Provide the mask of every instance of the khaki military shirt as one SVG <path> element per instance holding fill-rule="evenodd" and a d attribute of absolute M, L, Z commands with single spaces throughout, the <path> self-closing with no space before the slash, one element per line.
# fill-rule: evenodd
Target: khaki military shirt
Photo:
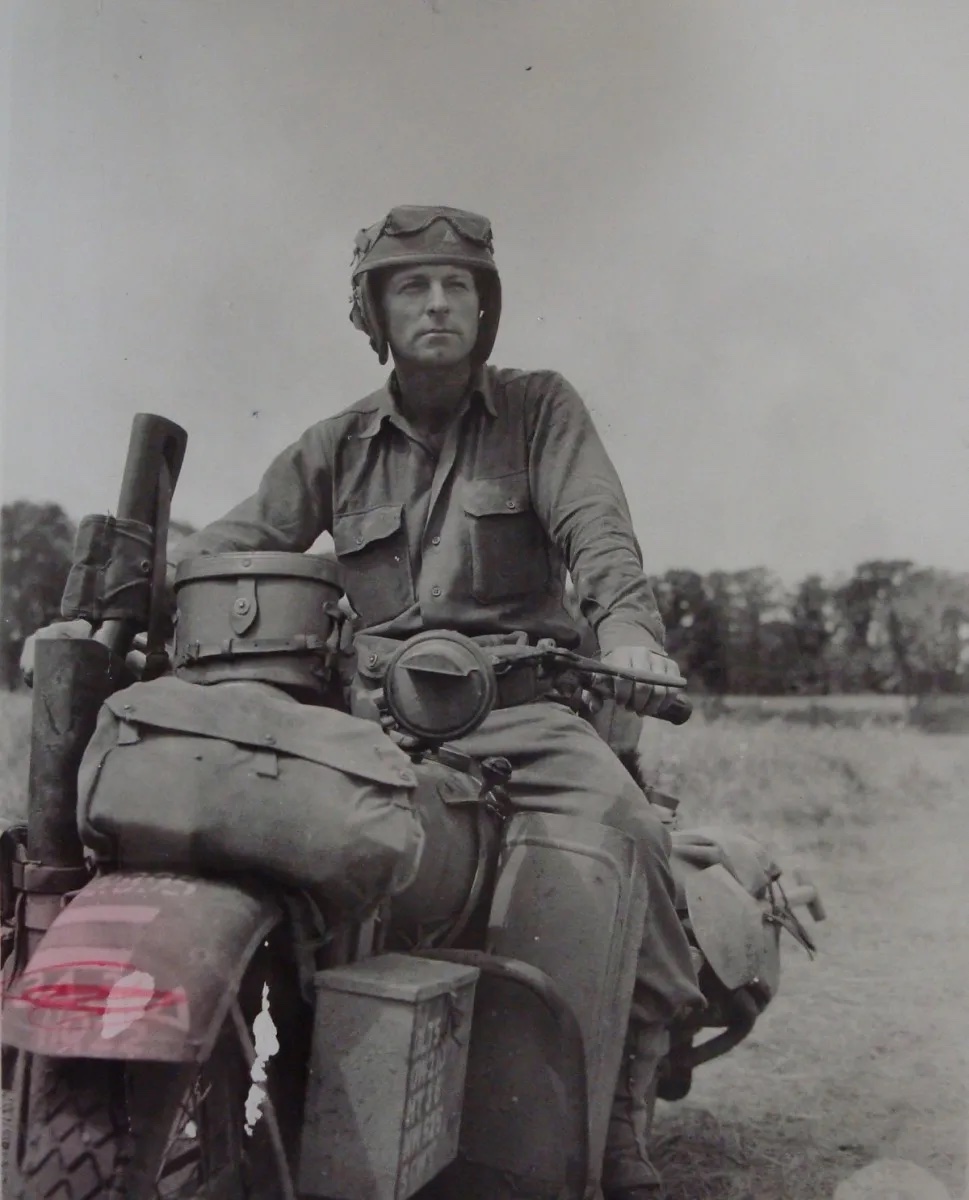
<path fill-rule="evenodd" d="M 604 652 L 622 645 L 662 646 L 663 629 L 622 488 L 581 397 L 555 372 L 486 368 L 481 369 L 439 449 L 426 441 L 397 408 L 393 375 L 382 389 L 313 426 L 273 460 L 254 494 L 176 549 L 179 562 L 195 554 L 248 550 L 306 551 L 324 531 L 332 534 L 348 597 L 360 620 L 357 628 L 392 637 L 404 637 L 428 628 L 452 628 L 470 635 L 524 630 L 532 640 L 547 636 L 566 646 L 577 646 L 581 632 L 565 601 L 566 570 L 571 573 L 582 610 Z"/>

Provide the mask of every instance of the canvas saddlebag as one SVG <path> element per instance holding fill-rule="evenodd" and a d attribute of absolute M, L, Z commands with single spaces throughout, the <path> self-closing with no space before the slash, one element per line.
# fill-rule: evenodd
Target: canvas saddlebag
<path fill-rule="evenodd" d="M 413 803 L 417 780 L 408 757 L 374 725 L 329 708 L 303 705 L 272 685 L 247 680 L 198 685 L 171 676 L 123 689 L 105 702 L 80 767 L 78 820 L 81 839 L 100 857 L 121 867 L 207 874 L 257 872 L 289 887 L 306 889 L 325 910 L 358 917 L 409 885 L 416 876 L 424 843 L 422 824 Z"/>
<path fill-rule="evenodd" d="M 731 991 L 755 983 L 768 998 L 777 993 L 780 971 L 777 924 L 765 918 L 782 913 L 775 903 L 771 887 L 781 874 L 768 849 L 757 840 L 742 833 L 717 827 L 706 827 L 672 832 L 671 869 L 676 887 L 676 907 L 688 918 L 690 931 L 704 957 L 721 983 Z"/>

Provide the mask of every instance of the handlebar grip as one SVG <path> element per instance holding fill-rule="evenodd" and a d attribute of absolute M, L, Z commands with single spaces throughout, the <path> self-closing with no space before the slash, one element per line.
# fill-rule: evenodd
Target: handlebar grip
<path fill-rule="evenodd" d="M 669 697 L 655 714 L 656 718 L 678 726 L 687 722 L 693 714 L 693 707 L 691 701 L 685 696 L 678 693 Z"/>

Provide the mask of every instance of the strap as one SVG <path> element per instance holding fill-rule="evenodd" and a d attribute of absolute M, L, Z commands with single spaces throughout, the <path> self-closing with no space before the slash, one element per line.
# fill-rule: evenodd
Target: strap
<path fill-rule="evenodd" d="M 145 666 L 142 677 L 148 681 L 166 672 L 168 665 L 168 658 L 166 648 L 166 635 L 169 618 L 166 604 L 167 546 L 173 485 L 172 475 L 167 459 L 162 458 L 159 472 L 154 531 L 153 562 Z"/>
<path fill-rule="evenodd" d="M 180 651 L 175 660 L 176 667 L 207 659 L 218 658 L 232 658 L 244 655 L 280 653 L 318 653 L 328 650 L 330 639 L 316 635 L 297 635 L 287 638 L 260 638 L 254 639 L 230 638 L 220 643 L 210 643 L 190 642 Z"/>
<path fill-rule="evenodd" d="M 496 676 L 497 695 L 494 707 L 499 710 L 535 702 L 548 696 L 554 689 L 553 683 L 547 678 L 540 678 L 537 664 L 530 663 Z"/>
<path fill-rule="evenodd" d="M 38 862 L 15 860 L 10 866 L 14 890 L 35 894 L 54 895 L 63 895 L 84 886 L 92 876 L 87 866 L 73 867 L 60 867 L 46 866 Z"/>

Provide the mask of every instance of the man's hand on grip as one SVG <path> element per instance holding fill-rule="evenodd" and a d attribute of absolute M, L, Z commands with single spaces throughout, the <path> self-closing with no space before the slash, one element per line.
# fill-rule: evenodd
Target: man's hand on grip
<path fill-rule="evenodd" d="M 22 651 L 20 662 L 21 673 L 26 684 L 32 687 L 33 680 L 36 642 L 42 640 L 89 639 L 94 631 L 91 623 L 81 618 L 68 621 L 58 621 L 42 628 L 26 639 Z"/>
<path fill-rule="evenodd" d="M 94 631 L 92 624 L 83 618 L 69 621 L 58 621 L 42 628 L 26 639 L 21 653 L 20 668 L 25 683 L 29 686 L 33 686 L 36 642 L 46 640 L 88 639 L 93 637 Z M 138 634 L 134 639 L 130 649 L 126 656 L 126 665 L 135 678 L 140 678 L 145 664 L 146 639 L 144 634 Z"/>
<path fill-rule="evenodd" d="M 675 661 L 661 651 L 639 646 L 617 648 L 603 655 L 602 660 L 604 664 L 617 669 L 663 674 L 673 677 L 679 676 L 679 669 Z M 618 678 L 613 680 L 614 696 L 618 706 L 641 715 L 654 715 L 673 692 L 670 688 L 640 683 Z"/>

